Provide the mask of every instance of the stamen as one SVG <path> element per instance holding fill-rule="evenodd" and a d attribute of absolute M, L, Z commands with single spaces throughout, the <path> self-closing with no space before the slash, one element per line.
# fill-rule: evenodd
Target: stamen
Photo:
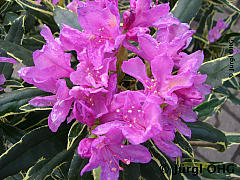
<path fill-rule="evenodd" d="M 117 170 L 115 167 L 111 169 L 112 172 L 116 172 Z"/>
<path fill-rule="evenodd" d="M 124 160 L 128 166 L 130 164 L 130 160 L 128 159 L 124 159 Z"/>

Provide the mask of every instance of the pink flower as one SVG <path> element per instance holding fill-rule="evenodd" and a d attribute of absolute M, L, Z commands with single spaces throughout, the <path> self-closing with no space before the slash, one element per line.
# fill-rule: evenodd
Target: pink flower
<path fill-rule="evenodd" d="M 122 66 L 122 71 L 134 77 L 142 83 L 145 88 L 145 94 L 151 97 L 152 101 L 159 104 L 163 103 L 172 104 L 177 104 L 178 100 L 177 95 L 173 92 L 179 89 L 186 88 L 192 86 L 192 76 L 191 72 L 187 71 L 182 73 L 178 73 L 177 75 L 171 75 L 173 68 L 173 61 L 166 55 L 158 56 L 154 58 L 151 62 L 151 66 L 152 70 L 153 78 L 149 78 L 146 73 L 145 65 L 140 58 L 136 57 L 124 62 Z"/>
<path fill-rule="evenodd" d="M 119 176 L 119 170 L 123 170 L 123 168 L 119 166 L 119 160 L 128 165 L 132 162 L 137 163 L 148 163 L 151 159 L 151 155 L 148 151 L 148 149 L 143 146 L 139 145 L 123 145 L 122 143 L 124 139 L 120 131 L 116 129 L 113 129 L 104 136 L 99 137 L 93 140 L 87 140 L 83 139 L 79 145 L 78 151 L 83 158 L 87 156 L 91 155 L 89 162 L 81 171 L 82 176 L 84 172 L 92 170 L 100 166 L 101 168 L 101 173 L 100 178 L 102 179 L 117 180 Z M 91 149 L 86 150 L 89 148 L 91 143 Z M 82 146 L 86 144 L 88 146 Z"/>
<path fill-rule="evenodd" d="M 65 53 L 58 41 L 58 40 L 54 38 L 49 28 L 45 25 L 44 24 L 41 34 L 45 39 L 47 42 L 47 44 L 43 46 L 42 50 L 38 50 L 33 53 L 33 58 L 35 66 L 31 67 L 27 67 L 21 68 L 18 72 L 20 77 L 21 77 L 28 83 L 33 84 L 38 88 L 44 91 L 51 92 L 53 93 L 57 91 L 57 87 L 56 86 L 57 80 L 64 77 L 68 77 L 69 79 L 71 72 L 75 71 L 71 68 L 70 59 L 71 61 L 71 54 L 69 53 Z"/>
<path fill-rule="evenodd" d="M 117 1 L 112 1 L 104 0 L 106 1 L 100 0 L 102 1 L 87 1 L 87 3 L 83 5 L 78 8 L 78 14 L 79 22 L 85 33 L 92 35 L 89 39 L 90 43 L 91 43 L 92 47 L 99 48 L 100 46 L 104 46 L 104 52 L 107 53 L 114 53 L 119 47 L 121 43 L 121 42 L 125 37 L 125 35 L 121 33 L 120 24 L 120 16 L 117 5 Z"/>
<path fill-rule="evenodd" d="M 124 31 L 127 31 L 127 39 L 137 41 L 137 33 L 141 32 L 144 33 L 149 33 L 150 31 L 148 27 L 155 27 L 154 24 L 161 18 L 165 16 L 169 13 L 170 8 L 168 3 L 164 4 L 160 4 L 155 6 L 150 7 L 152 6 L 151 0 L 130 0 L 130 9 L 124 12 L 123 17 L 123 25 Z"/>
<path fill-rule="evenodd" d="M 100 135 L 104 134 L 114 128 L 120 129 L 122 131 L 123 135 L 130 143 L 134 144 L 138 144 L 142 143 L 146 141 L 153 136 L 155 131 L 161 130 L 162 128 L 160 123 L 161 111 L 160 107 L 155 104 L 148 102 L 146 96 L 142 93 L 138 91 L 124 91 L 114 96 L 109 109 L 109 113 L 107 113 L 100 118 L 100 121 L 102 124 L 92 131 L 93 134 Z"/>
<path fill-rule="evenodd" d="M 48 124 L 50 129 L 55 133 L 63 121 L 64 122 L 68 114 L 74 99 L 69 94 L 69 89 L 66 84 L 66 81 L 63 79 L 61 79 L 57 81 L 56 86 L 57 90 L 55 95 L 43 97 L 36 97 L 29 101 L 30 104 L 34 106 L 44 107 L 45 106 L 53 106 L 53 108 L 48 118 Z"/>
<path fill-rule="evenodd" d="M 211 43 L 220 38 L 221 36 L 220 30 L 224 30 L 225 29 L 230 25 L 226 24 L 223 23 L 225 23 L 222 19 L 218 19 L 216 26 L 214 27 L 210 30 L 209 29 L 208 36 L 209 42 Z"/>

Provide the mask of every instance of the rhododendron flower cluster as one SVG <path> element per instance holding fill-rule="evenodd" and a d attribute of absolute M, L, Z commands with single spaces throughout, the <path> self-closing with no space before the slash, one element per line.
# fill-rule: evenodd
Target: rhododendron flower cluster
<path fill-rule="evenodd" d="M 85 138 L 79 143 L 78 152 L 82 158 L 90 158 L 89 163 L 82 169 L 81 174 L 101 166 L 101 179 L 118 179 L 119 171 L 124 169 L 120 166 L 119 161 L 128 165 L 132 162 L 139 163 L 148 163 L 151 159 L 151 155 L 147 148 L 140 144 L 152 139 L 158 148 L 173 159 L 182 155 L 181 151 L 173 142 L 177 130 L 187 137 L 191 137 L 191 131 L 184 122 L 193 122 L 197 120 L 197 115 L 192 109 L 203 101 L 205 95 L 210 93 L 210 87 L 204 83 L 208 75 L 199 75 L 198 70 L 204 59 L 203 51 L 199 51 L 189 54 L 181 51 L 188 47 L 194 32 L 188 24 L 182 23 L 169 12 L 169 4 L 155 4 L 148 0 L 130 0 L 130 8 L 123 13 L 123 26 L 119 25 L 121 21 L 117 0 L 97 0 L 82 2 L 74 1 L 69 8 L 78 14 L 79 22 L 83 30 L 83 32 L 64 24 L 58 38 L 54 38 L 49 28 L 44 25 L 41 34 L 47 42 L 42 49 L 34 52 L 33 57 L 35 66 L 22 68 L 18 73 L 24 80 L 42 90 L 54 94 L 50 96 L 33 98 L 29 103 L 35 106 L 49 106 L 53 107 L 48 119 L 49 128 L 55 133 L 63 121 L 67 120 L 68 124 L 75 119 L 89 127 L 89 137 Z M 143 84 L 144 89 L 137 90 L 129 89 L 124 91 L 117 86 L 117 81 L 120 77 L 116 73 L 121 70 Z M 136 53 L 136 57 L 119 62 L 124 56 L 120 53 L 123 49 Z M 76 51 L 78 64 L 75 68 L 71 63 L 72 51 Z M 150 35 L 150 27 L 155 28 L 156 33 L 154 37 Z M 119 70 L 115 64 L 122 64 Z M 148 63 L 151 68 L 146 68 Z"/>
<path fill-rule="evenodd" d="M 230 25 L 226 24 L 225 23 L 222 19 L 218 19 L 216 26 L 214 27 L 210 30 L 209 30 L 208 34 L 208 38 L 210 43 L 214 42 L 214 41 L 219 39 L 221 37 L 221 33 L 220 31 L 225 29 Z"/>

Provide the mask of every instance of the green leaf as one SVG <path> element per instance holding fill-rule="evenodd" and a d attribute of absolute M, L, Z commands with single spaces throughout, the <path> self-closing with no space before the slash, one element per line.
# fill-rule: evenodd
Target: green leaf
<path fill-rule="evenodd" d="M 120 171 L 119 178 L 121 180 L 139 180 L 139 179 L 141 176 L 140 164 L 136 163 L 132 163 L 128 165 L 122 163 L 120 166 L 123 167 L 124 170 L 122 171 Z"/>
<path fill-rule="evenodd" d="M 64 150 L 56 154 L 53 158 L 45 160 L 46 161 L 40 161 L 40 165 L 38 162 L 37 167 L 32 167 L 35 169 L 31 171 L 31 168 L 25 179 L 28 180 L 41 180 L 46 178 L 46 177 L 54 172 L 55 168 L 57 168 L 63 164 L 65 160 L 72 156 L 72 151 L 70 151 Z"/>
<path fill-rule="evenodd" d="M 75 121 L 73 125 L 71 127 L 68 134 L 68 142 L 67 149 L 71 148 L 71 147 L 75 140 L 81 138 L 81 139 L 85 137 L 86 137 L 86 129 L 87 129 L 85 125 L 82 124 L 77 121 Z"/>
<path fill-rule="evenodd" d="M 16 174 L 19 171 L 28 168 L 33 165 L 36 161 L 42 157 L 46 158 L 50 158 L 65 147 L 65 144 L 63 140 L 65 133 L 63 130 L 59 133 L 52 133 L 46 125 L 45 127 L 41 127 L 34 130 L 30 132 L 23 136 L 21 140 L 15 144 L 3 154 L 0 157 L 0 179 L 2 179 L 10 175 Z"/>
<path fill-rule="evenodd" d="M 195 106 L 194 111 L 197 111 L 198 113 L 198 120 L 202 121 L 207 119 L 217 112 L 222 106 L 226 101 L 227 99 L 227 97 L 222 97 L 220 98 L 213 98 L 208 101 L 205 101 L 196 107 Z"/>
<path fill-rule="evenodd" d="M 240 73 L 240 53 L 233 55 L 231 55 L 223 57 L 210 61 L 203 63 L 200 69 L 201 74 L 207 74 L 208 76 L 206 82 L 208 84 L 213 88 L 220 86 L 224 81 L 228 80 L 237 75 Z"/>
<path fill-rule="evenodd" d="M 20 62 L 27 66 L 32 66 L 34 65 L 32 55 L 33 52 L 29 50 L 24 48 L 24 47 L 18 45 L 5 40 L 1 40 L 0 38 L 0 49 L 7 53 L 7 55 L 8 55 Z"/>
<path fill-rule="evenodd" d="M 18 14 L 17 14 L 13 12 L 7 12 L 4 19 L 3 24 L 4 25 L 12 25 L 13 22 L 18 18 Z"/>
<path fill-rule="evenodd" d="M 23 112 L 18 108 L 25 104 L 27 104 L 29 100 L 30 100 L 34 97 L 47 94 L 47 93 L 38 89 L 34 88 L 23 88 L 21 89 L 6 93 L 0 95 L 0 116 L 4 117 L 12 114 L 17 114 Z"/>
<path fill-rule="evenodd" d="M 217 150 L 222 152 L 226 150 L 227 144 L 227 139 L 224 133 L 216 128 L 207 123 L 198 121 L 199 122 L 187 123 L 186 123 L 191 130 L 192 134 L 191 136 L 191 140 L 198 140 L 196 141 L 202 140 L 208 142 L 214 143 L 218 145 L 217 148 L 218 148 Z"/>
<path fill-rule="evenodd" d="M 22 44 L 25 28 L 24 25 L 26 17 L 27 16 L 23 15 L 21 16 L 14 21 L 5 39 L 7 41 L 13 42 L 14 43 L 20 45 Z"/>
<path fill-rule="evenodd" d="M 54 19 L 56 23 L 57 23 L 61 30 L 62 28 L 62 23 L 68 25 L 73 28 L 76 29 L 80 30 L 81 31 L 82 29 L 79 23 L 78 19 L 77 14 L 73 12 L 66 9 L 60 8 L 61 7 L 56 7 L 54 11 Z"/>
<path fill-rule="evenodd" d="M 238 79 L 240 79 L 238 77 L 234 77 L 232 78 L 227 81 L 225 81 L 223 85 L 228 88 L 233 88 L 231 89 L 239 90 L 239 86 L 240 87 Z M 239 35 L 240 37 L 240 34 Z"/>
<path fill-rule="evenodd" d="M 91 172 L 86 172 L 82 175 L 84 176 L 80 176 L 80 173 L 83 167 L 88 163 L 88 159 L 82 159 L 78 153 L 77 149 L 76 149 L 73 157 L 71 161 L 71 163 L 68 173 L 68 178 L 72 180 L 79 180 L 83 179 L 83 180 L 87 179 L 89 180 L 93 180 L 93 175 L 92 177 Z"/>
<path fill-rule="evenodd" d="M 7 1 L 3 4 L 1 4 L 0 10 L 0 14 L 3 14 L 6 10 L 12 3 L 11 1 Z M 7 14 L 7 13 L 6 12 L 6 14 Z"/>
<path fill-rule="evenodd" d="M 23 41 L 22 46 L 23 44 L 23 47 L 31 51 L 35 51 L 39 49 L 43 49 L 42 48 L 45 43 L 45 41 L 42 36 L 38 35 L 32 36 L 26 36 L 25 34 Z"/>
<path fill-rule="evenodd" d="M 194 17 L 195 17 L 201 6 L 202 2 L 202 0 L 178 0 L 178 1 L 175 5 L 172 11 L 171 12 L 173 13 L 174 17 L 177 17 L 181 22 L 186 23 L 190 23 Z"/>
<path fill-rule="evenodd" d="M 192 148 L 187 139 L 178 131 L 176 131 L 175 136 L 175 138 L 173 142 L 182 150 L 182 152 L 186 153 L 190 158 L 194 158 L 194 153 Z"/>
<path fill-rule="evenodd" d="M 219 1 L 226 5 L 233 10 L 239 13 L 240 13 L 240 9 L 238 8 L 228 0 L 217 0 Z"/>
<path fill-rule="evenodd" d="M 53 18 L 53 13 L 51 9 L 47 8 L 47 7 L 44 3 L 44 6 L 40 4 L 34 3 L 33 1 L 27 0 L 16 0 L 17 3 L 24 9 L 32 15 L 39 19 L 45 24 L 46 24 L 51 28 L 52 32 L 54 32 L 58 31 L 58 27 Z"/>
<path fill-rule="evenodd" d="M 6 123 L 0 123 L 0 129 L 2 129 L 2 131 L 7 140 L 13 144 L 17 143 L 25 134 L 26 133 L 22 130 Z"/>
<path fill-rule="evenodd" d="M 52 107 L 39 107 L 33 106 L 28 103 L 29 104 L 22 105 L 24 106 L 19 107 L 20 110 L 28 112 L 39 110 L 52 110 Z"/>
<path fill-rule="evenodd" d="M 227 139 L 227 143 L 229 147 L 230 146 L 234 144 L 240 144 L 240 133 L 226 132 L 225 131 L 225 135 Z"/>

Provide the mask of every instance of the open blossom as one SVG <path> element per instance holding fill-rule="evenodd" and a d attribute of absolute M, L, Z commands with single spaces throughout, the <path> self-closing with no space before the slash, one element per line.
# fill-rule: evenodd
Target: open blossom
<path fill-rule="evenodd" d="M 142 33 L 148 33 L 150 32 L 149 27 L 154 27 L 154 24 L 162 17 L 166 16 L 169 12 L 170 8 L 168 3 L 163 4 L 155 5 L 152 6 L 152 4 L 150 0 L 130 0 L 130 9 L 125 11 L 123 14 L 123 25 L 124 31 L 127 31 L 127 39 L 137 41 L 137 33 L 141 32 Z"/>
<path fill-rule="evenodd" d="M 18 62 L 12 58 L 2 57 L 0 57 L 0 62 L 6 62 L 15 64 Z M 6 80 L 3 74 L 0 74 L 0 85 L 3 85 Z M 1 91 L 4 89 L 0 87 L 0 91 Z"/>
<path fill-rule="evenodd" d="M 130 143 L 134 144 L 138 144 L 142 143 L 146 141 L 154 135 L 154 132 L 162 129 L 160 121 L 161 114 L 161 110 L 159 106 L 148 101 L 145 95 L 138 91 L 124 91 L 114 96 L 110 106 L 109 114 L 108 112 L 99 119 L 102 124 L 92 131 L 93 134 L 100 135 L 104 134 L 114 128 L 120 129 L 122 131 L 123 135 Z"/>
<path fill-rule="evenodd" d="M 221 36 L 220 30 L 223 30 L 227 28 L 228 26 L 228 24 L 224 24 L 226 23 L 221 19 L 218 19 L 216 26 L 211 29 L 208 33 L 208 38 L 210 43 L 211 43 L 220 38 Z"/>
<path fill-rule="evenodd" d="M 44 24 L 41 34 L 45 39 L 47 42 L 47 44 L 43 46 L 44 47 L 40 50 L 36 50 L 33 54 L 33 58 L 35 66 L 31 67 L 27 67 L 21 68 L 18 72 L 20 77 L 21 77 L 28 83 L 33 84 L 38 88 L 44 91 L 55 93 L 57 90 L 56 84 L 58 79 L 62 78 L 64 77 L 69 78 L 71 73 L 75 70 L 71 68 L 70 59 L 71 61 L 71 54 L 69 53 L 65 53 L 58 41 L 57 39 L 54 39 L 50 29 L 45 25 Z"/>
<path fill-rule="evenodd" d="M 157 56 L 151 63 L 153 78 L 149 78 L 146 73 L 146 69 L 145 65 L 140 58 L 136 57 L 129 60 L 123 63 L 122 67 L 122 71 L 136 78 L 142 83 L 145 88 L 145 93 L 150 96 L 155 103 L 160 103 L 175 104 L 179 101 L 174 91 L 179 89 L 189 87 L 192 85 L 192 76 L 191 72 L 186 72 L 175 75 L 171 75 L 173 68 L 173 61 L 166 55 L 162 56 Z"/>
<path fill-rule="evenodd" d="M 141 145 L 126 145 L 122 144 L 124 139 L 122 135 L 120 130 L 116 129 L 113 129 L 106 134 L 106 135 L 99 137 L 93 140 L 92 138 L 84 139 L 79 143 L 78 152 L 82 158 L 90 157 L 89 163 L 81 170 L 81 176 L 84 172 L 92 170 L 100 166 L 101 168 L 101 173 L 100 178 L 104 180 L 117 180 L 119 176 L 119 170 L 124 170 L 119 164 L 119 160 L 128 165 L 132 162 L 137 163 L 148 163 L 151 159 L 151 155 L 148 151 L 148 149 Z"/>

